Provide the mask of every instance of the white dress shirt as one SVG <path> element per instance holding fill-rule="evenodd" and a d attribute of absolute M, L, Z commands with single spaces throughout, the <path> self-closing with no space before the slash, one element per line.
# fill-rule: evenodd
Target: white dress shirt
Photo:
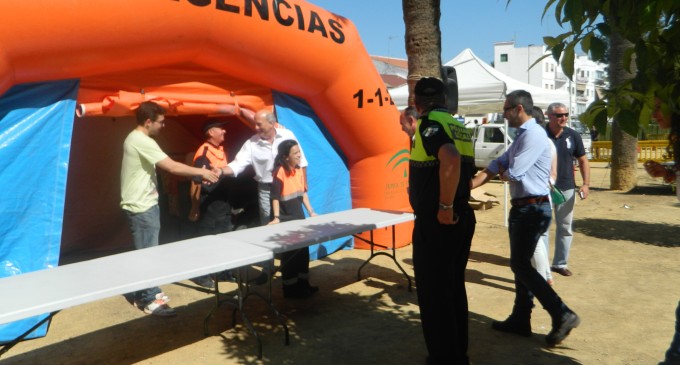
<path fill-rule="evenodd" d="M 272 172 L 275 158 L 278 153 L 278 147 L 281 142 L 290 139 L 297 141 L 296 137 L 290 130 L 275 128 L 276 132 L 273 143 L 267 141 L 262 139 L 256 134 L 245 142 L 233 161 L 227 165 L 234 171 L 234 176 L 238 176 L 247 166 L 252 165 L 255 173 L 255 180 L 261 183 L 272 183 Z M 300 167 L 306 167 L 308 164 L 301 146 L 300 145 L 301 157 Z"/>

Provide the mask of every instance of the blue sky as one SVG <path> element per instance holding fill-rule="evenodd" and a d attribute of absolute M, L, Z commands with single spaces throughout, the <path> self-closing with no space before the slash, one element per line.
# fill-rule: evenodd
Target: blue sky
<path fill-rule="evenodd" d="M 476 55 L 489 64 L 493 59 L 493 43 L 504 41 L 515 41 L 517 46 L 523 47 L 532 44 L 543 44 L 543 36 L 549 35 L 553 36 L 565 32 L 554 20 L 554 7 L 550 9 L 545 19 L 541 20 L 546 1 L 540 0 L 513 0 L 506 9 L 507 0 L 442 0 L 440 25 L 442 33 L 442 61 L 446 62 L 466 48 L 471 48 Z M 312 3 L 351 20 L 357 28 L 367 50 L 372 55 L 406 58 L 404 43 L 404 25 L 400 0 L 307 0 Z"/>

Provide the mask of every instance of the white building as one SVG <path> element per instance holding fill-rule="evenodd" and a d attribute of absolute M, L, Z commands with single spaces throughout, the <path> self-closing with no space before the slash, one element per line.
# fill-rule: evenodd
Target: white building
<path fill-rule="evenodd" d="M 587 56 L 577 56 L 574 62 L 574 72 L 573 81 L 568 79 L 552 56 L 546 57 L 533 67 L 528 68 L 547 52 L 545 45 L 529 45 L 525 47 L 516 47 L 514 42 L 499 42 L 494 44 L 494 68 L 509 76 L 535 86 L 551 90 L 565 90 L 569 92 L 570 98 L 569 112 L 575 117 L 584 112 L 591 103 L 596 100 L 598 90 L 606 87 L 607 79 L 607 65 L 589 60 Z"/>

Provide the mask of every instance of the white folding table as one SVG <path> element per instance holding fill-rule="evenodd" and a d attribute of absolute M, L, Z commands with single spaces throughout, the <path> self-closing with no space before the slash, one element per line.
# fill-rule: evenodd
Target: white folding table
<path fill-rule="evenodd" d="M 259 246 L 237 241 L 228 237 L 204 236 L 191 239 L 123 253 L 0 279 L 0 291 L 3 295 L 0 305 L 0 324 L 11 322 L 48 313 L 48 317 L 15 340 L 3 345 L 0 356 L 53 316 L 60 310 L 81 304 L 152 287 L 253 264 L 273 259 L 273 252 L 269 249 Z"/>

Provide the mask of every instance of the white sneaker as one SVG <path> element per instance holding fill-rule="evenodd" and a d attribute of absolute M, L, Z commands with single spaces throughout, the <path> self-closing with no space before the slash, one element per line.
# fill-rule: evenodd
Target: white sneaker
<path fill-rule="evenodd" d="M 169 317 L 174 316 L 177 314 L 175 310 L 167 305 L 161 299 L 157 299 L 150 303 L 145 307 L 143 309 L 144 312 L 148 314 L 164 317 Z"/>
<path fill-rule="evenodd" d="M 161 292 L 161 293 L 156 294 L 156 300 L 159 300 L 163 302 L 163 304 L 167 304 L 170 300 L 170 299 L 165 293 Z"/>

